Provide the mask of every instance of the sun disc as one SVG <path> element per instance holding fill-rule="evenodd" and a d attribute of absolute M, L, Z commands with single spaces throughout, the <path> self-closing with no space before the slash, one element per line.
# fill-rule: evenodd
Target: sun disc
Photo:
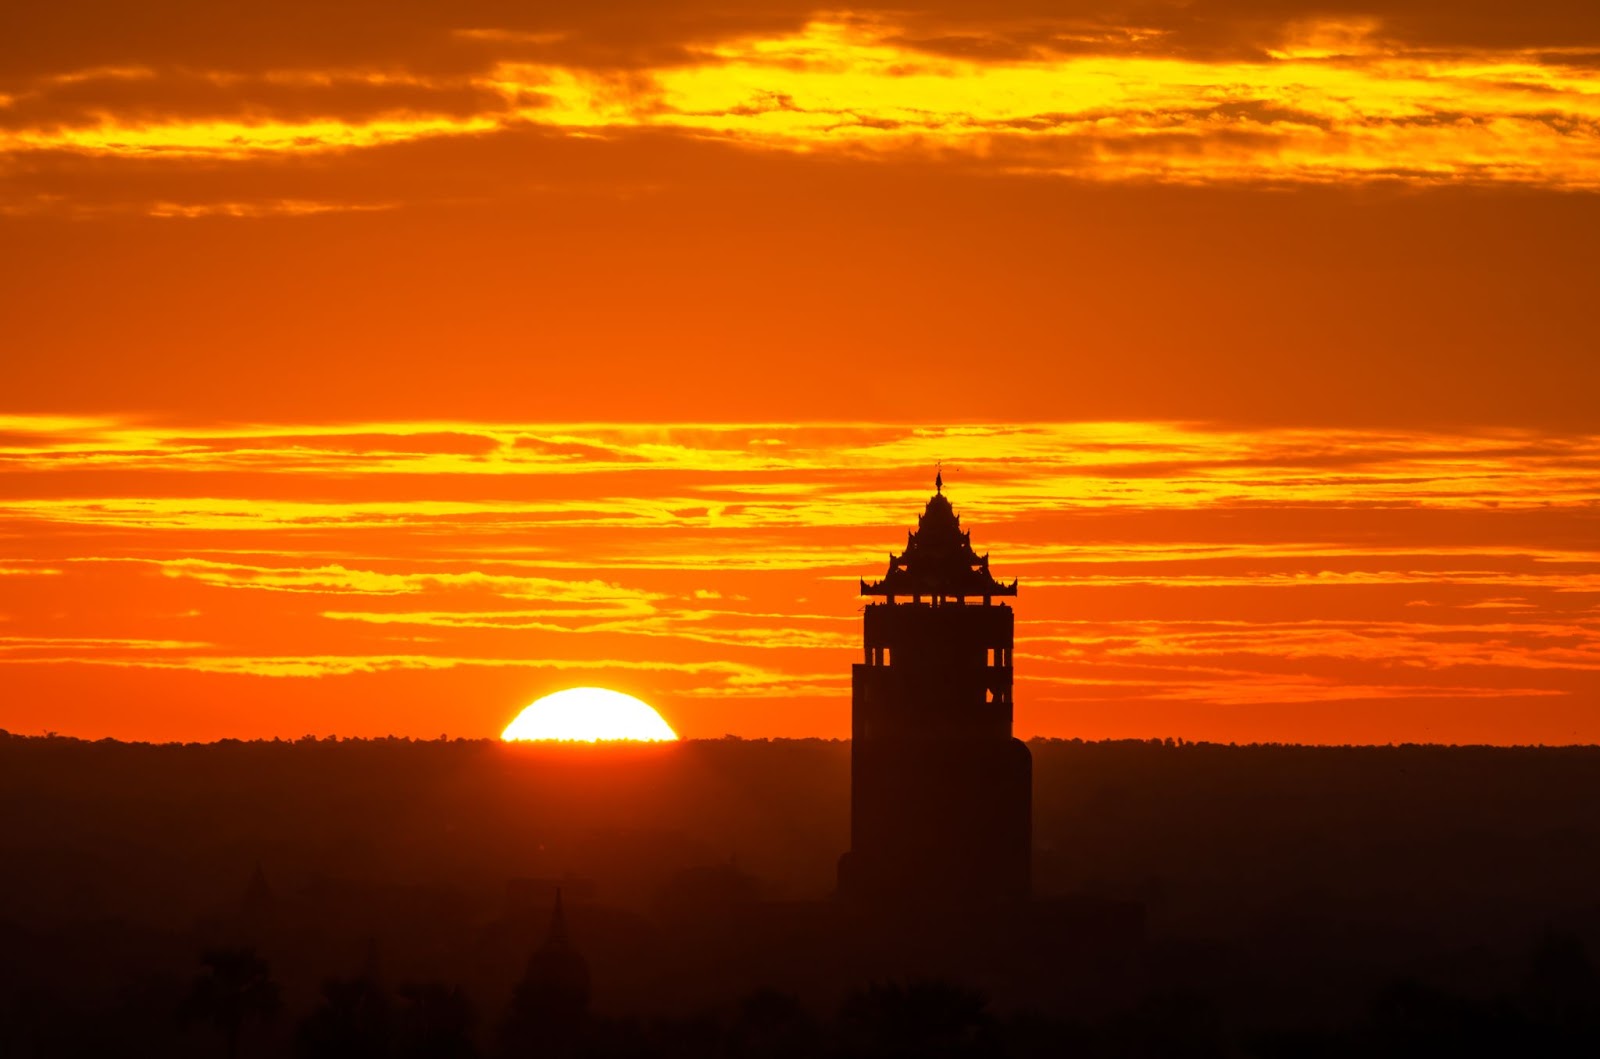
<path fill-rule="evenodd" d="M 678 736 L 654 708 L 636 697 L 608 689 L 593 687 L 579 687 L 556 692 L 538 699 L 523 710 L 503 731 L 501 738 L 508 741 L 545 740 L 592 742 L 618 740 L 645 741 L 675 741 Z"/>

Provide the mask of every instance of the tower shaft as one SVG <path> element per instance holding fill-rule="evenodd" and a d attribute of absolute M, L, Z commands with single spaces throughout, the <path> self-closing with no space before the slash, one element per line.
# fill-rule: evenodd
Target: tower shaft
<path fill-rule="evenodd" d="M 1031 754 L 1012 734 L 1013 610 L 993 597 L 1015 595 L 1016 584 L 1002 585 L 989 575 L 987 557 L 977 557 L 942 491 L 932 497 L 902 556 L 891 557 L 888 575 L 862 592 L 886 598 L 864 608 L 863 661 L 853 666 L 851 849 L 840 862 L 840 891 L 848 898 L 874 902 L 1022 900 L 1029 895 L 1031 867 Z"/>

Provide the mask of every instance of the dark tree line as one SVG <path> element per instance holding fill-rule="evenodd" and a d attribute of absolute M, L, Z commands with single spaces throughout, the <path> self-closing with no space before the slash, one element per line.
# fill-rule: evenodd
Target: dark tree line
<path fill-rule="evenodd" d="M 314 1007 L 290 1021 L 267 961 L 249 948 L 207 950 L 182 1004 L 155 1023 L 108 1011 L 97 1032 L 36 1040 L 18 1032 L 15 1007 L 1 1008 L 0 1039 L 7 1056 L 143 1055 L 365 1059 L 916 1059 L 1195 1059 L 1366 1056 L 1382 1058 L 1525 1056 L 1535 1059 L 1600 1055 L 1600 975 L 1582 944 L 1570 935 L 1550 932 L 1535 944 L 1517 992 L 1475 998 L 1414 980 L 1396 981 L 1375 992 L 1366 1009 L 1344 1025 L 1254 1029 L 1248 1013 L 1233 1018 L 1200 992 L 1153 992 L 1128 1011 L 1094 1021 L 1076 1021 L 1038 1012 L 997 1013 L 982 993 L 942 979 L 873 983 L 850 990 L 833 1012 L 821 1016 L 784 991 L 756 988 L 722 1008 L 678 1016 L 623 1016 L 589 1012 L 586 999 L 524 981 L 497 1020 L 484 1025 L 459 988 L 441 983 L 409 983 L 390 988 L 369 972 L 325 981 Z"/>

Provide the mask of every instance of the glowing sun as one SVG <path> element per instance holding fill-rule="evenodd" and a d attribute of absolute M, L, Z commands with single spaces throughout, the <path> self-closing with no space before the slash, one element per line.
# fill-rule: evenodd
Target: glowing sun
<path fill-rule="evenodd" d="M 651 706 L 632 696 L 605 688 L 579 687 L 556 692 L 538 699 L 523 710 L 502 732 L 502 740 L 549 740 L 594 742 L 603 740 L 672 741 L 679 737 Z"/>

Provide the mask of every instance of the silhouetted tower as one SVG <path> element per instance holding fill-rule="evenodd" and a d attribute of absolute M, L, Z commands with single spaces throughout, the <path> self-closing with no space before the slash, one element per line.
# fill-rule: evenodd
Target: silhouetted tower
<path fill-rule="evenodd" d="M 876 583 L 861 582 L 861 595 L 883 598 L 864 607 L 864 661 L 853 666 L 851 849 L 840 861 L 840 889 L 844 897 L 872 902 L 1021 900 L 1029 896 L 1031 865 L 1031 754 L 1012 734 L 1014 611 L 996 598 L 1016 596 L 1016 581 L 1006 586 L 990 575 L 987 555 L 977 555 L 942 489 L 942 474 L 902 555 L 891 555 L 886 576 Z"/>
<path fill-rule="evenodd" d="M 558 887 L 549 932 L 544 944 L 531 955 L 523 978 L 516 988 L 503 1036 L 506 1055 L 566 1056 L 575 1053 L 586 1022 L 590 998 L 590 977 L 587 963 L 572 945 L 568 935 L 561 893 Z"/>
<path fill-rule="evenodd" d="M 257 946 L 263 945 L 272 940 L 277 932 L 278 924 L 277 900 L 267 880 L 261 864 L 257 862 L 228 932 L 239 942 Z"/>

